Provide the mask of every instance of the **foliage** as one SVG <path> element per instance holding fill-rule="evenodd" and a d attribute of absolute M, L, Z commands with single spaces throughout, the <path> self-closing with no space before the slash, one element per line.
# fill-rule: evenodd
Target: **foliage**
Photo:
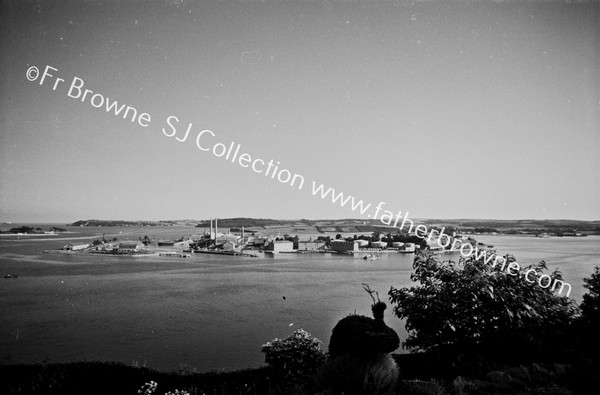
<path fill-rule="evenodd" d="M 328 244 L 329 243 L 331 242 L 331 237 L 329 236 L 318 236 L 317 239 L 318 241 L 322 241 Z"/>
<path fill-rule="evenodd" d="M 158 384 L 154 381 L 149 381 L 151 382 L 147 382 L 136 392 L 140 395 L 148 395 L 153 394 L 156 390 Z"/>
<path fill-rule="evenodd" d="M 158 385 L 156 381 L 151 381 L 146 383 L 137 391 L 138 395 L 149 395 L 154 394 Z M 190 395 L 189 391 L 176 389 L 173 391 L 169 391 L 164 394 L 166 395 Z"/>
<path fill-rule="evenodd" d="M 179 363 L 176 370 L 175 370 L 178 374 L 183 375 L 188 375 L 195 374 L 199 373 L 198 369 L 194 366 L 187 363 Z"/>
<path fill-rule="evenodd" d="M 190 395 L 190 393 L 189 392 L 184 390 L 179 390 L 177 389 L 173 391 L 169 391 L 164 395 Z"/>
<path fill-rule="evenodd" d="M 597 335 L 600 331 L 600 267 L 595 267 L 594 271 L 589 278 L 584 278 L 584 287 L 588 289 L 588 293 L 583 296 L 583 300 L 580 306 L 582 313 L 579 322 L 579 332 L 581 336 L 580 343 L 585 354 L 590 355 L 594 358 L 598 369 L 600 369 L 600 358 L 597 357 L 600 355 L 600 340 Z"/>
<path fill-rule="evenodd" d="M 583 321 L 598 327 L 600 323 L 600 267 L 596 266 L 593 274 L 588 278 L 584 278 L 584 287 L 590 291 L 584 295 L 581 305 L 582 319 Z"/>
<path fill-rule="evenodd" d="M 532 355 L 536 353 L 542 353 L 562 336 L 578 312 L 573 300 L 559 296 L 535 283 L 526 282 L 523 277 L 509 274 L 485 262 L 482 256 L 478 259 L 473 255 L 468 258 L 461 258 L 459 262 L 440 262 L 432 254 L 425 252 L 416 254 L 413 266 L 414 271 L 410 279 L 421 284 L 415 287 L 396 289 L 392 287 L 389 293 L 390 300 L 396 305 L 393 310 L 396 316 L 406 320 L 406 328 L 409 334 L 403 346 L 411 350 L 465 352 L 472 351 L 480 353 L 484 350 L 498 352 L 507 357 L 511 355 Z M 545 261 L 524 269 L 533 268 L 538 275 L 547 269 Z M 550 275 L 552 279 L 562 280 L 561 273 L 557 269 Z M 514 261 L 514 257 L 506 255 L 507 265 Z"/>
<path fill-rule="evenodd" d="M 299 329 L 294 332 L 288 337 L 284 339 L 275 339 L 266 343 L 262 346 L 262 350 L 265 354 L 265 362 L 269 364 L 279 376 L 285 380 L 291 382 L 301 382 L 314 377 L 326 359 L 326 354 L 321 350 L 322 342 L 303 329 Z"/>

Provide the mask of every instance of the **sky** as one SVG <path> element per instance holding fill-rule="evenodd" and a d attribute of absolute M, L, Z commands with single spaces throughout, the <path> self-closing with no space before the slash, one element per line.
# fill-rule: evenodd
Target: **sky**
<path fill-rule="evenodd" d="M 80 219 L 206 219 L 210 217 L 305 218 L 366 218 L 376 205 L 415 218 L 554 219 L 600 220 L 600 7 L 598 2 L 476 1 L 198 1 L 31 1 L 2 1 L 0 29 L 0 222 L 73 222 Z M 371 206 L 364 214 L 312 192 L 320 184 Z M 119 115 L 105 109 L 113 101 L 136 109 L 137 117 Z M 237 162 L 220 157 L 220 145 L 239 147 Z M 279 165 L 274 179 L 265 175 L 268 161 Z M 285 179 L 296 174 L 295 186 Z"/>

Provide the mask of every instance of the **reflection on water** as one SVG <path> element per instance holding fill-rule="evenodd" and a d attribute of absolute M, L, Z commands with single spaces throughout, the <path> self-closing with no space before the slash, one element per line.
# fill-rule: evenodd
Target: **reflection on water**
<path fill-rule="evenodd" d="M 379 291 L 383 300 L 390 286 L 409 286 L 413 255 L 383 254 L 380 260 L 368 261 L 358 258 L 317 254 L 280 254 L 274 257 L 244 258 L 196 254 L 187 259 L 156 257 L 145 258 L 70 256 L 41 254 L 41 250 L 60 247 L 61 241 L 45 240 L 4 240 L 0 241 L 0 267 L 4 273 L 17 273 L 19 278 L 2 280 L 0 291 L 0 356 L 6 363 L 53 362 L 85 360 L 105 360 L 144 364 L 161 369 L 175 369 L 181 362 L 193 365 L 201 371 L 253 367 L 263 364 L 260 346 L 271 338 L 288 336 L 294 329 L 303 328 L 327 343 L 332 328 L 339 319 L 351 313 L 370 315 L 370 298 L 360 285 L 365 282 Z M 542 239 L 502 236 L 481 236 L 482 241 L 496 246 L 500 253 L 511 252 L 524 264 L 546 258 L 549 268 L 560 267 L 568 281 L 574 286 L 573 296 L 579 299 L 583 291 L 581 278 L 590 274 L 599 252 L 599 238 L 564 239 Z M 147 232 L 162 232 L 159 237 L 190 235 L 190 229 L 153 229 Z M 402 324 L 387 308 L 386 322 L 399 332 L 401 339 L 406 337 Z M 84 229 L 74 236 L 98 233 L 95 229 Z M 145 234 L 122 236 L 133 240 Z"/>

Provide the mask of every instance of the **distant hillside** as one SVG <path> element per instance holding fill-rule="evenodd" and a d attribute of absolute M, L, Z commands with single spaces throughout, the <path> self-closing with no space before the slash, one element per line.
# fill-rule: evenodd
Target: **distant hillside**
<path fill-rule="evenodd" d="M 500 220 L 478 219 L 412 219 L 415 224 L 424 224 L 428 227 L 440 227 L 453 228 L 459 232 L 482 233 L 502 233 L 513 234 L 517 233 L 536 234 L 544 232 L 551 232 L 558 235 L 576 232 L 586 234 L 600 234 L 600 221 L 562 220 Z M 312 220 L 306 219 L 274 219 L 238 217 L 234 218 L 218 218 L 218 225 L 220 229 L 232 228 L 237 229 L 243 227 L 256 230 L 262 229 L 292 233 L 297 231 L 301 232 L 338 233 L 362 233 L 371 232 L 394 233 L 398 230 L 391 226 L 386 226 L 377 219 L 337 219 L 333 220 L 321 219 Z M 90 219 L 77 221 L 68 226 L 99 227 L 125 227 L 180 226 L 209 228 L 211 219 L 195 220 L 190 219 L 180 220 L 145 221 L 105 220 Z"/>
<path fill-rule="evenodd" d="M 564 220 L 534 220 L 530 219 L 514 220 L 465 219 L 448 219 L 444 220 L 434 219 L 427 219 L 422 221 L 425 225 L 450 226 L 461 229 L 492 229 L 501 233 L 505 233 L 537 230 L 538 231 L 565 231 L 569 230 L 589 234 L 600 234 L 600 221 Z"/>

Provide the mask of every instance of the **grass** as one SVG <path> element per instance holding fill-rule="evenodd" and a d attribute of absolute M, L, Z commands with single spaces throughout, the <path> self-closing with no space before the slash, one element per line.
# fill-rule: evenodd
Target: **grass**
<path fill-rule="evenodd" d="M 108 362 L 75 362 L 77 363 L 22 365 L 8 365 L 0 366 L 0 393 L 8 395 L 17 394 L 49 394 L 64 395 L 77 394 L 96 395 L 121 394 L 125 395 L 138 394 L 138 390 L 147 382 L 154 381 L 159 383 L 155 394 L 159 395 L 176 390 L 185 390 L 193 395 L 208 394 L 212 395 L 233 394 L 283 394 L 279 384 L 274 380 L 268 367 L 229 372 L 190 373 L 184 372 L 164 372 L 146 368 Z"/>

